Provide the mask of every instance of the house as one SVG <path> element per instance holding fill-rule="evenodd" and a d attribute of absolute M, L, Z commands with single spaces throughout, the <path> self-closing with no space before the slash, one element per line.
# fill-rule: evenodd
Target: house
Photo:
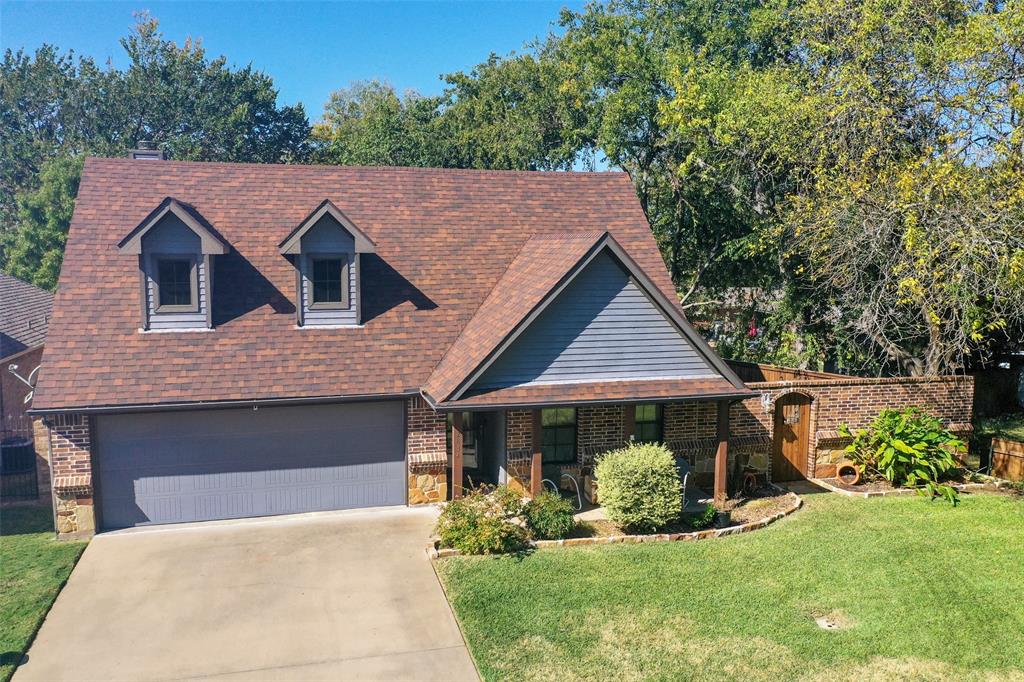
<path fill-rule="evenodd" d="M 5 436 L 31 431 L 31 426 L 26 415 L 26 398 L 31 392 L 30 377 L 40 364 L 53 303 L 53 294 L 49 292 L 4 273 L 0 273 L 0 432 Z"/>
<path fill-rule="evenodd" d="M 681 312 L 667 271 L 627 176 L 620 173 L 561 173 L 236 164 L 89 158 L 85 164 L 32 413 L 47 422 L 60 532 L 71 533 L 149 524 L 441 501 L 477 481 L 505 482 L 535 493 L 545 478 L 586 467 L 595 454 L 630 439 L 707 442 L 716 495 L 725 495 L 726 469 L 735 466 L 729 447 L 729 405 L 755 396 L 693 330 Z"/>

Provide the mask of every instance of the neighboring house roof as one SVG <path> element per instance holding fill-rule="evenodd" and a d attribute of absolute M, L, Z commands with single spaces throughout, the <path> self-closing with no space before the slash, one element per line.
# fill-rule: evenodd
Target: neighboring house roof
<path fill-rule="evenodd" d="M 33 406 L 41 410 L 263 400 L 359 398 L 417 394 L 434 373 L 442 391 L 460 383 L 513 327 L 608 233 L 681 317 L 672 284 L 627 175 L 620 173 L 566 173 L 202 163 L 89 158 L 86 162 L 67 245 L 59 293 Z M 170 196 L 200 215 L 231 250 L 216 257 L 212 331 L 140 333 L 138 259 L 117 249 L 118 243 Z M 375 248 L 360 257 L 362 327 L 297 328 L 294 308 L 296 273 L 279 247 L 329 201 Z M 526 251 L 538 253 L 537 263 L 519 261 Z"/>
<path fill-rule="evenodd" d="M 52 293 L 0 272 L 0 358 L 5 358 L 31 348 L 43 345 L 45 341 L 54 298 Z"/>

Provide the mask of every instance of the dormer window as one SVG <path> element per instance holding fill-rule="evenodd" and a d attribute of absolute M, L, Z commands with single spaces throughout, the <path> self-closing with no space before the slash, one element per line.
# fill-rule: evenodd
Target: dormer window
<path fill-rule="evenodd" d="M 311 309 L 349 309 L 349 265 L 347 256 L 343 255 L 336 256 L 310 256 L 311 268 L 311 281 L 312 285 L 310 303 Z"/>
<path fill-rule="evenodd" d="M 359 262 L 361 254 L 375 252 L 375 244 L 360 230 L 331 201 L 325 200 L 279 245 L 280 252 L 291 259 L 297 270 L 297 322 L 299 326 L 355 326 L 360 324 Z"/>
<path fill-rule="evenodd" d="M 191 330 L 212 328 L 212 294 L 213 256 L 227 253 L 228 246 L 194 208 L 168 197 L 119 244 L 119 251 L 138 255 L 139 262 L 142 329 L 147 330 Z"/>
<path fill-rule="evenodd" d="M 195 258 L 170 256 L 154 256 L 156 277 L 154 283 L 156 291 L 156 312 L 198 312 L 198 266 Z"/>

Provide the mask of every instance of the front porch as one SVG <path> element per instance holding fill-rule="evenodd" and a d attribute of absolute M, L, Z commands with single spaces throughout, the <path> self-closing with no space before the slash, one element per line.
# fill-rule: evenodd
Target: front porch
<path fill-rule="evenodd" d="M 596 456 L 634 441 L 663 443 L 679 458 L 685 458 L 690 470 L 688 498 L 697 490 L 708 491 L 719 504 L 741 487 L 744 474 L 752 471 L 767 474 L 769 443 L 763 438 L 730 434 L 732 399 L 702 401 L 563 405 L 537 408 L 451 412 L 447 418 L 448 479 L 451 483 L 451 497 L 458 498 L 467 489 L 483 484 L 506 484 L 532 497 L 541 491 L 545 478 L 567 488 L 575 488 L 562 474 L 573 478 L 582 490 L 587 485 Z"/>

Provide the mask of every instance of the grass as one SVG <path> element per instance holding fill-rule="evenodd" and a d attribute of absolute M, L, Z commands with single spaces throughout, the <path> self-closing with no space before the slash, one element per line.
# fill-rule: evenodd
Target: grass
<path fill-rule="evenodd" d="M 484 679 L 573 680 L 717 680 L 1024 679 L 1024 500 L 1007 496 L 965 495 L 959 508 L 917 497 L 854 499 L 820 494 L 805 497 L 806 508 L 760 532 L 693 543 L 662 543 L 542 550 L 520 558 L 451 558 L 438 563 L 438 571 Z M 846 627 L 829 631 L 817 627 L 814 618 L 828 615 Z"/>
<path fill-rule="evenodd" d="M 9 680 L 52 604 L 85 547 L 86 543 L 54 540 L 52 513 L 50 507 L 13 507 L 0 509 L 0 615 L 0 682 Z"/>

